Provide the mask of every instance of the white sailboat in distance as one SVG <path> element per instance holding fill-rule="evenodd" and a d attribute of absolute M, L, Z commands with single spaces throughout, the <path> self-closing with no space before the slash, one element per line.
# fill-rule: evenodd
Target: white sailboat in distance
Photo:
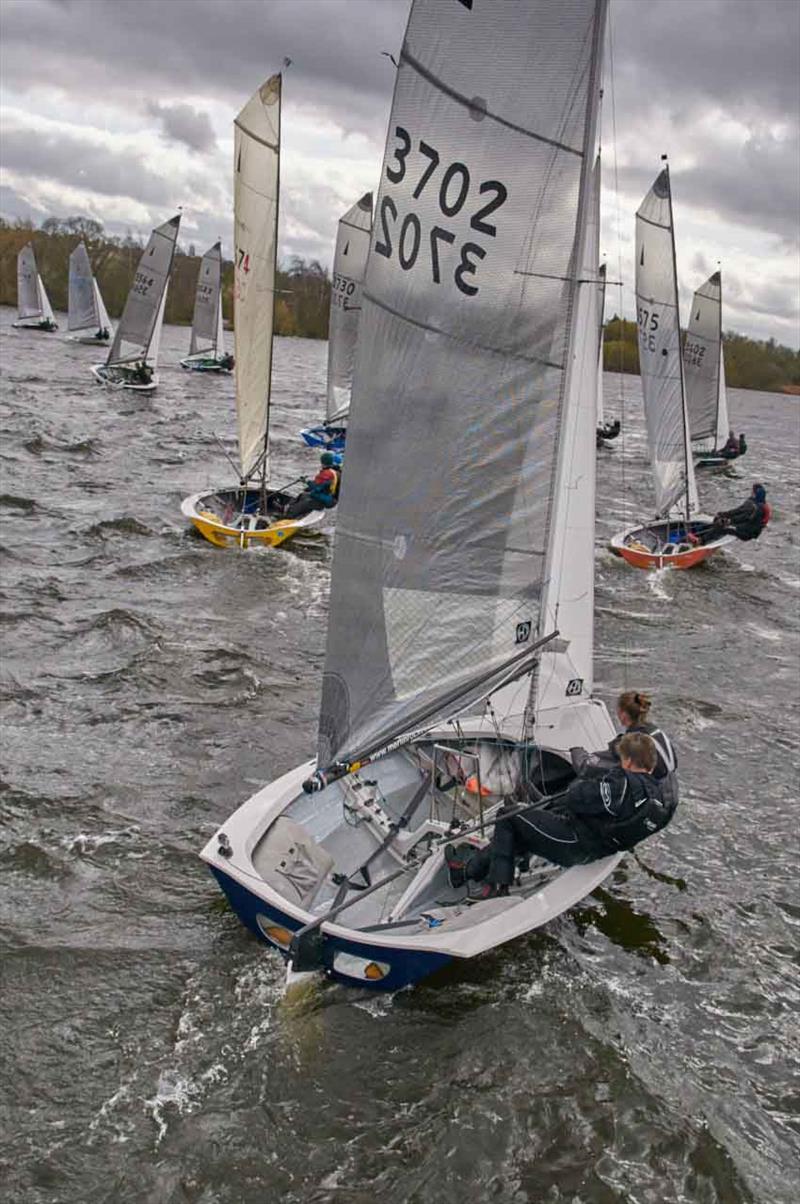
<path fill-rule="evenodd" d="M 284 511 L 298 500 L 289 490 L 269 488 L 269 423 L 272 365 L 274 306 L 277 251 L 281 117 L 281 75 L 276 73 L 255 92 L 234 120 L 234 304 L 235 372 L 240 481 L 236 484 L 202 491 L 183 500 L 181 512 L 208 541 L 218 547 L 279 546 L 301 531 L 325 524 L 327 512 L 324 508 L 311 509 L 297 517 L 284 517 Z"/>
<path fill-rule="evenodd" d="M 231 372 L 234 365 L 234 356 L 225 352 L 222 309 L 222 263 L 221 242 L 217 241 L 202 257 L 197 279 L 189 355 L 180 361 L 182 368 L 207 373 Z"/>
<path fill-rule="evenodd" d="M 69 259 L 68 305 L 68 329 L 71 340 L 84 344 L 97 345 L 107 344 L 111 338 L 112 326 L 96 279 L 93 274 L 90 258 L 85 244 L 82 240 L 73 250 Z"/>
<path fill-rule="evenodd" d="M 17 260 L 18 308 L 18 318 L 11 326 L 20 329 L 31 329 L 49 333 L 58 329 L 47 293 L 37 267 L 33 245 L 29 242 L 19 251 Z"/>
<path fill-rule="evenodd" d="M 202 854 L 242 922 L 301 971 L 316 969 L 344 983 L 389 991 L 414 983 L 452 960 L 469 959 L 546 923 L 592 891 L 617 864 L 620 853 L 567 869 L 536 859 L 523 866 L 509 896 L 473 901 L 449 880 L 443 847 L 449 838 L 485 845 L 504 797 L 539 798 L 573 779 L 570 748 L 603 749 L 615 733 L 605 705 L 593 698 L 594 533 L 598 331 L 597 122 L 606 0 L 504 0 L 472 5 L 414 0 L 399 63 L 365 285 L 347 446 L 348 468 L 335 541 L 317 756 L 259 790 L 219 829 Z"/>
<path fill-rule="evenodd" d="M 722 330 L 722 287 L 721 272 L 717 271 L 695 292 L 683 349 L 683 359 L 690 432 L 696 469 L 723 469 L 742 452 L 722 453 L 729 435 L 729 425 Z"/>
<path fill-rule="evenodd" d="M 640 370 L 656 506 L 654 519 L 619 532 L 610 542 L 610 549 L 635 568 L 691 568 L 709 558 L 718 548 L 732 541 L 731 535 L 698 544 L 697 535 L 711 525 L 711 517 L 699 514 L 699 502 L 691 449 L 682 357 L 671 188 L 668 165 L 665 165 L 636 213 L 636 291 Z"/>
<path fill-rule="evenodd" d="M 373 228 L 372 193 L 367 193 L 343 215 L 338 224 L 330 302 L 329 319 L 326 409 L 324 424 L 301 430 L 301 437 L 308 446 L 335 451 L 344 450 L 361 309 L 361 293 Z"/>
<path fill-rule="evenodd" d="M 140 392 L 152 392 L 158 385 L 157 363 L 168 285 L 173 266 L 181 215 L 177 215 L 153 230 L 138 265 L 114 339 L 105 363 L 92 365 L 92 373 L 99 382 L 111 388 L 123 388 Z"/>

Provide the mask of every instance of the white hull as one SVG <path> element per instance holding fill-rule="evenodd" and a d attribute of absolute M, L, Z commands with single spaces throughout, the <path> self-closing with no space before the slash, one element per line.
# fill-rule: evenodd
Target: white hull
<path fill-rule="evenodd" d="M 114 390 L 126 389 L 132 391 L 142 393 L 151 393 L 158 387 L 159 377 L 156 372 L 148 384 L 138 384 L 132 381 L 111 377 L 105 364 L 96 364 L 91 366 L 91 371 L 97 381 L 105 387 Z"/>
<path fill-rule="evenodd" d="M 302 783 L 315 769 L 312 761 L 298 767 L 256 793 L 231 816 L 202 852 L 245 924 L 285 953 L 288 942 L 275 939 L 282 926 L 291 932 L 318 919 L 329 910 L 338 890 L 330 877 L 335 871 L 350 877 L 379 845 L 386 831 L 385 818 L 398 819 L 419 785 L 434 737 L 453 743 L 451 727 L 367 766 L 361 786 L 353 790 L 357 775 L 335 782 L 313 796 L 302 793 Z M 449 888 L 442 847 L 381 889 L 362 901 L 354 891 L 345 897 L 354 903 L 338 917 L 322 923 L 325 972 L 337 980 L 388 990 L 417 981 L 450 959 L 470 959 L 546 924 L 592 892 L 618 864 L 621 853 L 565 869 L 538 860 L 506 897 L 467 903 L 467 890 Z M 370 870 L 372 883 L 398 869 L 415 842 L 447 840 L 451 811 L 439 791 L 435 800 L 425 800 Z M 279 819 L 289 833 L 309 841 L 321 870 L 307 900 L 278 887 L 281 872 L 267 854 Z M 559 744 L 575 744 L 587 728 L 602 731 L 604 741 L 615 734 L 606 710 L 597 703 L 573 708 L 573 723 L 566 719 Z M 389 968 L 379 981 L 370 981 L 363 967 L 376 959 Z M 383 818 L 363 802 L 376 780 Z M 459 818 L 468 823 L 478 820 L 477 802 L 472 801 L 473 813 L 459 811 Z M 358 797 L 357 827 L 343 812 Z M 497 749 L 496 739 L 473 743 L 474 748 Z M 497 809 L 500 798 L 486 798 L 485 807 Z"/>
<path fill-rule="evenodd" d="M 93 335 L 86 335 L 74 334 L 67 336 L 66 341 L 72 343 L 83 345 L 100 346 L 109 346 L 111 341 L 111 336 L 103 338 L 98 338 Z"/>

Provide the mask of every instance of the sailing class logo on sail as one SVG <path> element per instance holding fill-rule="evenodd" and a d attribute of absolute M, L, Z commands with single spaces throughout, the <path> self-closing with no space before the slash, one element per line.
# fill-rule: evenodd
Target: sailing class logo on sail
<path fill-rule="evenodd" d="M 381 199 L 374 252 L 389 259 L 396 258 L 402 271 L 410 271 L 418 262 L 425 262 L 436 285 L 451 276 L 457 289 L 468 298 L 477 295 L 480 288 L 478 270 L 488 251 L 487 245 L 467 239 L 458 244 L 455 230 L 432 222 L 426 232 L 426 248 L 420 261 L 423 244 L 423 223 L 417 210 L 427 206 L 449 221 L 459 217 L 467 205 L 478 207 L 469 216 L 469 229 L 489 238 L 496 238 L 498 227 L 487 219 L 503 207 L 508 199 L 508 188 L 499 180 L 484 180 L 474 189 L 468 164 L 457 160 L 444 165 L 438 148 L 421 138 L 416 139 L 400 124 L 393 130 L 396 141 L 385 170 L 385 177 L 393 187 L 407 194 L 414 180 L 413 189 L 407 199 L 407 211 L 402 214 L 393 196 L 386 192 Z M 476 100 L 475 113 L 485 114 Z M 422 202 L 412 209 L 413 201 Z"/>

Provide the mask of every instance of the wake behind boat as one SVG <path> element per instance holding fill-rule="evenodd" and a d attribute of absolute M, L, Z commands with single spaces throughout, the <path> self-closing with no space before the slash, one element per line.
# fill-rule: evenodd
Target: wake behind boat
<path fill-rule="evenodd" d="M 108 343 L 111 337 L 112 326 L 96 280 L 93 274 L 86 244 L 82 240 L 74 249 L 69 258 L 68 325 L 70 341 L 93 345 L 103 345 Z"/>
<path fill-rule="evenodd" d="M 33 245 L 29 243 L 19 251 L 17 259 L 18 317 L 12 326 L 18 329 L 29 329 L 49 333 L 58 329 L 47 293 L 37 267 Z"/>
<path fill-rule="evenodd" d="M 139 262 L 114 339 L 105 363 L 93 365 L 91 370 L 97 381 L 113 389 L 126 389 L 138 392 L 153 392 L 158 384 L 157 363 L 168 285 L 172 270 L 180 223 L 179 214 L 167 222 L 154 229 Z"/>
<path fill-rule="evenodd" d="M 666 164 L 636 213 L 636 285 L 640 370 L 657 512 L 653 520 L 630 527 L 611 538 L 610 549 L 635 568 L 691 568 L 708 559 L 719 548 L 732 541 L 728 535 L 698 545 L 696 537 L 711 526 L 711 517 L 700 515 L 698 497 L 691 451 L 680 333 L 672 203 L 668 165 Z"/>
<path fill-rule="evenodd" d="M 345 983 L 389 991 L 418 981 L 453 959 L 468 959 L 544 924 L 593 890 L 617 864 L 619 853 L 566 869 L 538 859 L 521 866 L 509 896 L 479 900 L 451 881 L 444 849 L 449 838 L 484 847 L 503 800 L 541 798 L 573 778 L 570 748 L 603 749 L 615 731 L 605 707 L 593 698 L 595 444 L 598 337 L 598 164 L 593 173 L 606 0 L 569 0 L 570 18 L 537 0 L 492 7 L 439 6 L 414 0 L 398 71 L 378 204 L 383 229 L 367 267 L 348 441 L 348 473 L 335 544 L 317 757 L 261 789 L 214 835 L 202 854 L 243 923 L 301 970 L 319 970 Z"/>
<path fill-rule="evenodd" d="M 188 370 L 205 373 L 231 372 L 234 365 L 234 357 L 225 351 L 222 309 L 222 265 L 221 242 L 217 241 L 204 255 L 201 261 L 196 289 L 189 355 L 180 361 L 181 367 Z"/>
<path fill-rule="evenodd" d="M 335 451 L 344 450 L 361 309 L 361 293 L 371 238 L 373 218 L 371 193 L 366 193 L 338 222 L 329 316 L 327 391 L 325 420 L 322 424 L 301 430 L 301 437 L 308 446 Z"/>
<path fill-rule="evenodd" d="M 234 297 L 235 372 L 240 479 L 236 486 L 208 489 L 184 499 L 180 509 L 204 538 L 217 547 L 259 545 L 280 546 L 300 530 L 319 528 L 327 522 L 327 509 L 324 505 L 304 504 L 310 496 L 269 488 L 269 423 L 278 219 L 281 104 L 281 75 L 274 75 L 257 90 L 234 120 Z M 333 471 L 330 499 L 333 504 L 339 475 Z"/>

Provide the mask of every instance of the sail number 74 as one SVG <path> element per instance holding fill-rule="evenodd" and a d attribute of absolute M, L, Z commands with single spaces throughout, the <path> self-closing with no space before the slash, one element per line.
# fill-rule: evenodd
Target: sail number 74
<path fill-rule="evenodd" d="M 442 166 L 440 154 L 434 146 L 420 139 L 414 149 L 412 136 L 401 126 L 395 126 L 396 145 L 385 175 L 391 185 L 398 185 L 406 178 L 410 165 L 417 176 L 410 198 L 417 201 L 427 189 L 435 194 L 444 221 L 456 217 L 476 192 L 468 166 L 459 160 Z M 456 246 L 456 233 L 444 225 L 435 224 L 426 231 L 427 253 L 433 283 L 440 284 L 444 276 L 450 273 L 457 288 L 467 297 L 479 293 L 479 284 L 475 282 L 478 265 L 487 255 L 487 247 L 475 241 L 465 241 Z M 374 248 L 375 253 L 390 259 L 396 256 L 402 271 L 410 271 L 418 261 L 423 244 L 423 225 L 417 212 L 412 210 L 401 216 L 393 195 L 384 193 L 378 215 L 379 229 Z M 476 233 L 492 238 L 496 237 L 498 227 L 487 219 L 505 204 L 509 193 L 504 184 L 496 180 L 486 180 L 477 185 L 477 196 L 482 199 L 470 217 L 469 225 Z"/>

